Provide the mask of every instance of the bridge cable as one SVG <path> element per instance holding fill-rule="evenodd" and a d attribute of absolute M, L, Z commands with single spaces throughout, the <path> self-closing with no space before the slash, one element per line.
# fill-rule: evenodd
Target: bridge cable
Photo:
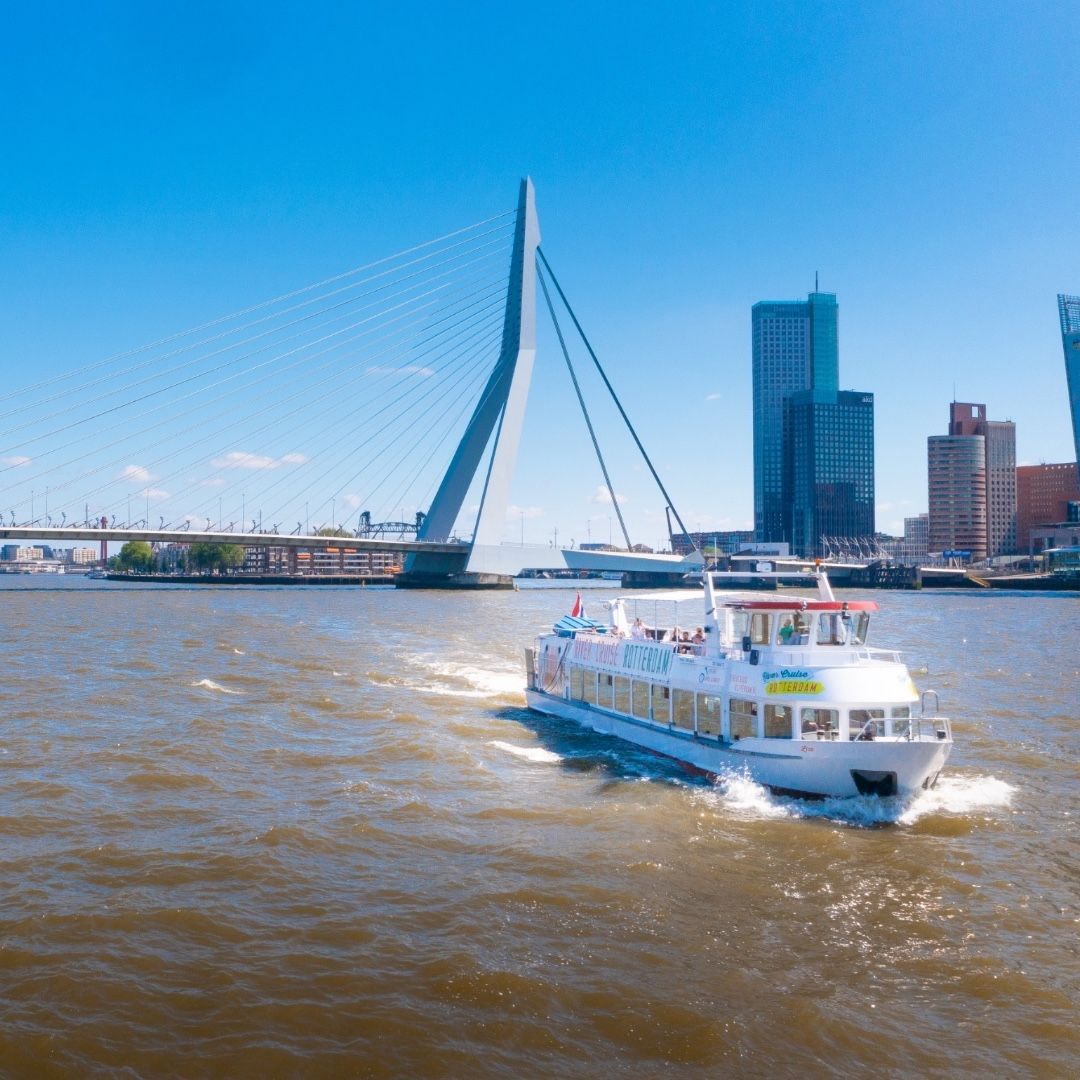
<path fill-rule="evenodd" d="M 228 322 L 342 280 L 451 239 L 490 223 L 518 213 L 513 208 L 451 232 L 333 276 L 203 323 L 194 327 L 167 336 L 141 346 L 118 353 L 83 367 L 64 372 L 0 396 L 0 402 L 68 378 L 79 371 L 91 371 L 118 360 L 138 354 Z"/>
<path fill-rule="evenodd" d="M 334 380 L 335 386 L 330 391 L 317 397 L 313 400 L 302 404 L 277 417 L 260 427 L 246 433 L 247 437 L 260 434 L 272 428 L 277 428 L 284 419 L 294 416 L 329 398 L 340 399 L 342 387 L 366 377 L 366 372 L 360 372 L 343 384 L 339 381 L 337 373 L 332 373 L 315 383 L 308 383 L 307 390 Z M 174 437 L 187 436 L 186 448 L 190 450 L 194 447 L 220 437 L 221 431 L 215 424 L 220 415 L 228 415 L 231 409 L 227 408 L 225 412 L 205 417 L 201 426 L 215 425 L 209 434 L 196 440 L 190 440 L 191 428 L 176 433 Z M 440 337 L 446 338 L 442 343 L 433 344 L 428 348 L 420 352 L 411 354 L 413 359 L 419 359 L 436 348 L 444 347 L 456 337 L 462 336 L 463 331 L 455 329 L 466 320 L 459 320 L 448 327 L 442 328 L 426 340 L 431 343 Z M 481 319 L 474 325 L 490 325 L 497 310 L 503 305 L 505 297 L 505 288 L 495 295 L 495 299 L 480 309 Z M 101 465 L 83 472 L 80 476 L 56 486 L 54 491 L 111 467 L 125 456 L 118 459 L 114 459 Z M 242 420 L 248 421 L 272 411 L 283 403 L 275 400 L 268 406 L 247 414 Z M 95 494 L 123 482 L 126 478 L 118 477 L 84 494 Z M 129 434 L 109 445 L 110 447 L 125 442 L 130 438 L 155 429 L 158 425 L 152 425 L 139 431 Z M 186 465 L 173 473 L 155 479 L 166 481 L 191 467 Z M 150 461 L 147 467 L 151 467 L 171 458 L 172 454 L 166 454 L 161 457 Z M 403 346 L 399 344 L 392 348 L 376 354 L 368 359 L 377 359 Z M 202 482 L 212 481 L 219 477 L 224 470 L 220 468 Z M 383 381 L 389 378 L 396 369 L 388 369 L 378 381 Z M 286 367 L 293 367 L 300 363 L 305 363 L 313 357 L 305 357 Z M 274 392 L 272 387 L 255 397 L 265 397 Z M 419 345 L 425 345 L 425 339 L 405 347 L 414 349 Z M 64 466 L 62 464 L 38 475 L 45 475 L 49 472 Z M 393 388 L 389 386 L 386 391 L 370 400 L 375 400 Z M 327 426 L 324 422 L 321 426 L 321 431 L 325 432 Z M 115 506 L 123 502 L 123 498 L 110 505 Z M 329 352 L 339 346 L 333 346 L 322 352 Z M 189 412 L 196 411 L 197 405 Z M 323 368 L 331 365 L 324 363 Z M 469 318 L 475 317 L 476 313 Z"/>
<path fill-rule="evenodd" d="M 624 537 L 627 551 L 632 550 L 632 545 L 615 490 L 613 485 L 579 384 L 551 298 L 542 268 L 537 266 L 537 274 L 544 296 L 573 385 L 604 479 L 608 491 Z"/>
<path fill-rule="evenodd" d="M 653 477 L 660 491 L 694 550 L 700 552 L 697 546 L 668 493 L 621 403 L 566 296 L 541 248 L 537 247 L 537 254 L 554 285 L 611 397 Z"/>
<path fill-rule="evenodd" d="M 369 362 L 392 353 L 399 349 L 413 350 L 430 342 L 435 343 L 440 337 L 444 338 L 444 346 L 463 332 L 457 328 L 478 316 L 481 322 L 489 321 L 491 317 L 503 303 L 505 298 L 505 285 L 494 292 L 488 292 L 477 300 L 477 291 L 463 298 L 472 302 L 463 305 L 461 298 L 457 299 L 445 308 L 450 313 L 432 321 L 429 315 L 425 315 L 420 319 L 406 324 L 403 329 L 408 329 L 420 323 L 426 323 L 429 329 L 453 319 L 449 326 L 445 326 L 418 341 L 408 342 L 399 342 L 368 357 Z M 175 431 L 171 438 L 186 437 L 186 445 L 188 449 L 220 436 L 221 430 L 216 424 L 219 417 L 232 414 L 232 406 L 228 406 L 223 413 L 204 415 L 200 423 L 196 427 L 214 425 L 209 435 L 196 440 L 191 440 L 191 427 Z M 365 331 L 350 338 L 346 338 L 314 354 L 300 358 L 285 366 L 285 370 L 307 363 L 319 356 L 334 352 L 343 346 L 368 335 L 372 331 Z M 86 470 L 78 476 L 55 486 L 55 491 L 110 467 L 127 455 L 126 453 L 119 458 L 111 460 L 93 468 Z M 158 429 L 160 424 L 154 423 L 137 431 L 125 433 L 122 437 L 98 449 L 111 449 L 139 436 Z M 96 432 L 90 432 L 60 447 L 56 447 L 39 455 L 39 459 L 52 453 L 75 446 L 84 441 L 96 437 Z M 273 426 L 286 416 L 294 416 L 314 403 L 309 403 L 293 409 L 269 424 L 248 434 L 258 434 Z M 268 406 L 248 414 L 245 419 L 249 420 L 273 410 L 282 403 L 276 400 Z M 202 407 L 197 401 L 189 409 L 177 414 L 173 414 L 173 419 L 182 418 L 193 413 L 197 413 Z M 123 481 L 128 478 L 119 477 L 85 494 L 94 494 Z M 63 462 L 37 473 L 38 480 L 71 462 Z M 149 410 L 142 415 L 147 416 L 164 408 L 175 408 L 175 400 Z M 307 384 L 305 389 L 310 389 L 338 377 L 333 373 L 317 382 Z M 389 379 L 396 369 L 388 368 L 375 382 L 383 382 Z M 419 354 L 413 353 L 413 358 L 418 359 L 440 346 L 431 344 L 429 348 L 422 350 Z M 275 392 L 275 388 L 271 386 L 250 400 L 257 400 L 261 397 L 266 397 Z M 464 318 L 454 318 L 480 304 L 479 310 Z M 152 466 L 170 458 L 172 454 L 168 454 L 152 461 L 148 464 Z M 344 385 L 366 377 L 367 372 L 360 372 Z M 336 358 L 320 365 L 324 369 L 338 362 Z M 335 394 L 333 390 L 330 395 L 325 395 L 316 399 L 315 403 Z M 189 398 L 198 397 L 198 391 L 184 396 Z M 216 385 L 232 380 L 230 378 L 217 381 Z M 185 471 L 189 466 L 185 466 L 177 472 Z M 202 389 L 213 389 L 213 385 Z M 169 479 L 170 476 L 158 479 Z"/>

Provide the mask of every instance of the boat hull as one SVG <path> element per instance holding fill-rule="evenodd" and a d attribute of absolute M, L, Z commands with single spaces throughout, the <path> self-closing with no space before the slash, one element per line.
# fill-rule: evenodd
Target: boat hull
<path fill-rule="evenodd" d="M 526 702 L 532 710 L 576 722 L 596 732 L 614 736 L 686 764 L 709 775 L 739 772 L 775 791 L 810 798 L 851 797 L 870 794 L 908 797 L 934 784 L 951 751 L 951 741 L 894 740 L 829 742 L 754 738 L 728 742 L 625 716 L 582 702 L 559 697 L 530 687 L 526 691 Z"/>

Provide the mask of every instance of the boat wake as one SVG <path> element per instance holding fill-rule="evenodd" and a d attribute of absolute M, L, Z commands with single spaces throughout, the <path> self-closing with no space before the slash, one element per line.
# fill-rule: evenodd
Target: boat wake
<path fill-rule="evenodd" d="M 713 789 L 702 792 L 702 796 L 721 808 L 747 817 L 824 819 L 855 827 L 869 828 L 887 825 L 911 826 L 922 819 L 937 815 L 963 817 L 1008 807 L 1015 791 L 1013 786 L 994 777 L 943 777 L 934 788 L 908 799 L 867 796 L 813 800 L 776 795 L 744 774 L 734 773 L 718 777 Z"/>
<path fill-rule="evenodd" d="M 545 749 L 541 747 L 524 747 L 497 740 L 492 740 L 489 745 L 529 761 L 539 763 L 551 763 L 564 761 L 562 755 Z"/>
<path fill-rule="evenodd" d="M 418 692 L 435 695 L 482 699 L 524 694 L 524 676 L 522 670 L 490 670 L 463 663 L 433 661 L 417 657 L 415 662 L 427 670 L 434 678 L 414 687 Z"/>

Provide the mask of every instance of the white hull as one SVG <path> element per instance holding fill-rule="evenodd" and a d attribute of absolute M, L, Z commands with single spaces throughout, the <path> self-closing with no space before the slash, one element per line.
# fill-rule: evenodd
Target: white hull
<path fill-rule="evenodd" d="M 689 765 L 711 776 L 730 771 L 745 772 L 751 779 L 775 791 L 810 797 L 852 797 L 860 794 L 854 775 L 895 774 L 897 795 L 904 798 L 932 785 L 945 764 L 952 741 L 925 741 L 819 742 L 748 738 L 732 743 L 617 714 L 587 703 L 569 700 L 531 688 L 526 690 L 527 705 L 537 712 L 572 720 L 599 733 L 609 734 Z"/>

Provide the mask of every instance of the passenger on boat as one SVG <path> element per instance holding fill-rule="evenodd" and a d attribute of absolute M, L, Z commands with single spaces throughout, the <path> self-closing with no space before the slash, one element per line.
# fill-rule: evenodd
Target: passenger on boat
<path fill-rule="evenodd" d="M 646 628 L 642 618 L 636 617 L 631 628 L 631 638 L 635 640 L 644 640 L 646 637 Z"/>

